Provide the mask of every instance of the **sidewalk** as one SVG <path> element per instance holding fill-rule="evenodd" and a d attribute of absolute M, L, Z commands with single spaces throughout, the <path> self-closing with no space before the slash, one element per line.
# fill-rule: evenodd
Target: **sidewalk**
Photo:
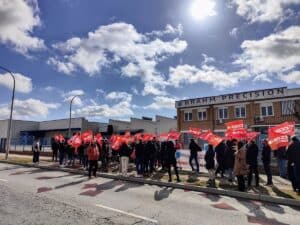
<path fill-rule="evenodd" d="M 187 191 L 191 190 L 214 194 L 224 195 L 234 197 L 265 201 L 281 204 L 296 206 L 300 206 L 300 197 L 292 189 L 290 182 L 278 176 L 273 176 L 273 181 L 274 185 L 272 187 L 263 185 L 266 183 L 266 175 L 260 175 L 260 182 L 261 186 L 257 188 L 253 188 L 246 193 L 237 192 L 237 183 L 231 184 L 225 179 L 219 178 L 216 179 L 216 188 L 209 188 L 205 185 L 208 179 L 207 174 L 201 173 L 198 175 L 188 171 L 180 171 L 180 176 L 181 182 L 179 183 L 174 182 L 169 184 L 168 179 L 168 173 L 156 172 L 150 177 L 141 177 L 137 176 L 134 165 L 130 163 L 128 177 L 124 177 L 120 176 L 119 171 L 118 164 L 113 164 L 107 173 L 98 173 L 99 176 L 114 179 L 119 179 L 133 182 L 178 188 L 183 189 Z M 67 167 L 59 167 L 58 163 L 52 162 L 51 157 L 40 157 L 40 164 L 36 167 L 53 170 L 60 170 L 73 173 L 85 173 L 84 169 L 78 165 Z M 8 162 L 16 164 L 21 164 L 27 166 L 33 166 L 31 156 L 10 154 L 8 161 L 5 161 L 5 155 L 0 152 L 0 162 Z M 176 181 L 175 176 L 173 176 L 174 181 Z"/>

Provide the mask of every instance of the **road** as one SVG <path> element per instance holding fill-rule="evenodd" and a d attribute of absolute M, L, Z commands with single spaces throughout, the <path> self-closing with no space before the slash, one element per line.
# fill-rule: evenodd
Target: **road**
<path fill-rule="evenodd" d="M 71 174 L 59 171 L 49 171 L 33 168 L 27 168 L 19 166 L 0 163 L 0 225 L 20 224 L 24 225 L 53 224 L 57 225 L 80 224 L 88 225 L 103 224 L 151 224 L 174 225 L 195 225 L 199 224 L 212 225 L 236 225 L 247 224 L 252 225 L 256 224 L 267 225 L 300 225 L 300 209 L 252 201 L 240 200 L 227 197 L 161 187 L 137 184 L 102 178 L 96 178 L 89 180 L 85 176 Z"/>

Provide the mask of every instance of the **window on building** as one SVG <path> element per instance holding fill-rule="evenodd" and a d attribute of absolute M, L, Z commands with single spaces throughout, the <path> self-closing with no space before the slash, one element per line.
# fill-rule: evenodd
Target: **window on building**
<path fill-rule="evenodd" d="M 207 120 L 207 111 L 205 110 L 200 110 L 202 111 L 198 111 L 198 120 L 203 121 L 203 120 Z"/>
<path fill-rule="evenodd" d="M 184 115 L 184 120 L 187 121 L 192 121 L 192 112 L 185 112 Z"/>
<path fill-rule="evenodd" d="M 235 107 L 235 117 L 238 118 L 245 118 L 246 116 L 246 108 L 243 106 L 237 106 L 239 107 Z"/>
<path fill-rule="evenodd" d="M 293 115 L 295 112 L 295 101 L 293 100 L 290 100 L 286 101 L 282 101 L 281 103 L 282 115 Z"/>
<path fill-rule="evenodd" d="M 218 118 L 221 119 L 228 119 L 228 109 L 226 108 L 219 108 L 218 113 Z"/>
<path fill-rule="evenodd" d="M 273 105 L 271 104 L 267 104 L 265 105 L 261 105 L 261 115 L 264 116 L 271 116 L 275 115 L 273 113 Z"/>

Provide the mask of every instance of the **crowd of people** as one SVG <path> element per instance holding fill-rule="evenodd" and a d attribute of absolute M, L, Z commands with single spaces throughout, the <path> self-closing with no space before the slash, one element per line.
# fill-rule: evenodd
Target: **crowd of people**
<path fill-rule="evenodd" d="M 82 144 L 76 149 L 67 144 L 67 141 L 52 141 L 52 160 L 58 162 L 61 166 L 68 165 L 74 165 L 76 158 L 82 167 L 89 171 L 89 178 L 92 174 L 95 176 L 98 169 L 98 161 L 101 161 L 101 170 L 107 173 L 109 166 L 109 162 L 115 161 L 119 163 L 120 167 L 120 171 L 123 176 L 127 176 L 128 167 L 130 161 L 135 162 L 137 174 L 139 176 L 149 176 L 158 170 L 168 173 L 170 183 L 172 180 L 171 167 L 173 167 L 176 175 L 177 181 L 180 182 L 176 157 L 176 150 L 183 148 L 178 140 L 159 141 L 154 138 L 146 142 L 140 139 L 130 143 L 124 141 L 117 150 L 111 151 L 108 139 L 103 139 L 101 143 L 93 142 Z M 255 179 L 255 186 L 259 187 L 259 177 L 258 160 L 262 161 L 263 166 L 267 179 L 266 185 L 273 185 L 272 177 L 271 162 L 272 152 L 267 140 L 264 140 L 262 150 L 260 156 L 258 146 L 253 139 L 246 143 L 234 139 L 227 142 L 223 141 L 215 147 L 209 144 L 204 159 L 209 178 L 207 185 L 211 187 L 215 187 L 215 179 L 218 175 L 232 183 L 236 180 L 239 191 L 245 191 L 252 186 L 253 174 Z M 277 157 L 278 163 L 279 175 L 290 180 L 294 190 L 300 195 L 300 141 L 295 137 L 293 137 L 288 147 L 280 148 L 273 153 Z M 203 149 L 192 138 L 189 145 L 190 155 L 189 161 L 192 171 L 199 175 L 200 169 L 198 154 Z M 39 153 L 41 146 L 38 138 L 33 147 L 33 162 L 38 163 Z"/>

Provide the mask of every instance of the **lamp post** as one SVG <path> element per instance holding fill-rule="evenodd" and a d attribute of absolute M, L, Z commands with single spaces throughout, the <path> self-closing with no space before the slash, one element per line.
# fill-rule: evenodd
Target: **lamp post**
<path fill-rule="evenodd" d="M 6 152 L 5 158 L 6 160 L 8 159 L 10 143 L 11 136 L 11 132 L 12 116 L 14 103 L 15 91 L 15 77 L 11 71 L 1 66 L 0 65 L 0 69 L 1 69 L 9 73 L 11 76 L 13 80 L 13 86 L 12 97 L 10 111 L 10 115 L 8 127 L 7 133 L 7 137 Z"/>
<path fill-rule="evenodd" d="M 69 123 L 68 134 L 68 138 L 72 137 L 71 136 L 71 117 L 72 105 L 73 101 L 76 97 L 83 96 L 81 95 L 77 95 L 73 96 L 70 102 L 70 106 L 69 117 Z"/>

